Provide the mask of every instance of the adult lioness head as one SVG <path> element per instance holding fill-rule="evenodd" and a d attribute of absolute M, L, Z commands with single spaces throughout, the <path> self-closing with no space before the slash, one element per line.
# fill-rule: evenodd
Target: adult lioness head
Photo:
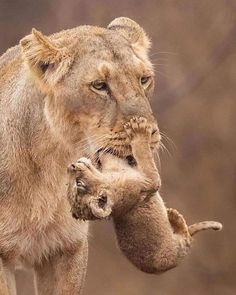
<path fill-rule="evenodd" d="M 160 138 L 157 125 L 153 117 L 149 101 L 154 88 L 153 69 L 148 57 L 148 50 L 150 46 L 150 42 L 143 29 L 135 22 L 127 18 L 120 17 L 116 19 L 109 24 L 108 28 L 103 28 L 91 26 L 82 26 L 55 34 L 48 37 L 33 29 L 32 34 L 21 40 L 22 54 L 30 74 L 30 80 L 33 76 L 41 89 L 45 94 L 45 114 L 53 131 L 64 141 L 78 144 L 81 138 L 88 139 L 82 142 L 92 152 L 104 149 L 110 149 L 124 155 L 129 154 L 129 146 L 126 141 L 126 135 L 121 126 L 133 116 L 143 116 L 153 123 L 153 147 L 159 142 Z"/>

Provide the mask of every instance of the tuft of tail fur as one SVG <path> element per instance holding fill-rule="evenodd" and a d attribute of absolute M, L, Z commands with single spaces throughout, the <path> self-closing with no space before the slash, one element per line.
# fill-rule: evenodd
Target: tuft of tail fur
<path fill-rule="evenodd" d="M 202 222 L 196 223 L 188 227 L 190 235 L 192 236 L 199 232 L 204 230 L 211 229 L 219 231 L 223 228 L 221 227 L 223 227 L 221 223 L 214 221 L 204 221 Z"/>

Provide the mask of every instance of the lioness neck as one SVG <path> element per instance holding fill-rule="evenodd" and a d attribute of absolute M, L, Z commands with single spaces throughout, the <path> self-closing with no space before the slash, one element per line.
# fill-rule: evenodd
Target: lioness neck
<path fill-rule="evenodd" d="M 2 131 L 0 137 L 0 171 L 3 178 L 7 178 L 5 182 L 9 187 L 0 187 L 0 196 L 8 195 L 13 188 L 10 189 L 11 183 L 14 182 L 14 186 L 18 191 L 17 196 L 27 198 L 30 192 L 34 191 L 34 186 L 38 187 L 45 184 L 55 194 L 55 187 L 61 186 L 57 183 L 56 179 L 63 179 L 66 175 L 66 167 L 72 159 L 72 149 L 76 156 L 76 149 L 67 145 L 60 141 L 52 131 L 45 117 L 45 97 L 33 80 L 28 76 L 22 65 L 22 61 L 19 57 L 19 49 L 15 47 L 3 55 L 0 60 L 2 67 L 0 71 L 0 114 L 1 116 L 0 127 Z"/>

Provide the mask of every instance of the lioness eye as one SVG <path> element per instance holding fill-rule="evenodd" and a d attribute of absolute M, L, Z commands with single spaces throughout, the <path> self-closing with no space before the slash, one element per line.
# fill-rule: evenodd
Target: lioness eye
<path fill-rule="evenodd" d="M 140 81 L 141 85 L 145 88 L 147 88 L 151 82 L 151 76 L 145 76 L 141 77 Z"/>
<path fill-rule="evenodd" d="M 92 88 L 96 89 L 94 90 L 103 91 L 108 91 L 109 89 L 109 88 L 106 82 L 101 80 L 95 80 L 97 81 L 93 81 L 91 84 Z"/>

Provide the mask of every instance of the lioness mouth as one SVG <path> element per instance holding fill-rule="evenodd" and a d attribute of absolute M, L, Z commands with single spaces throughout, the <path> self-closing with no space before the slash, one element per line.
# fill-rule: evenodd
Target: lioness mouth
<path fill-rule="evenodd" d="M 101 170 L 102 168 L 102 166 L 100 158 L 101 154 L 110 154 L 115 156 L 120 157 L 118 152 L 112 148 L 111 147 L 109 148 L 105 148 L 101 147 L 103 148 L 98 149 L 95 154 L 95 162 L 94 160 L 97 169 Z"/>
<path fill-rule="evenodd" d="M 99 155 L 101 153 L 107 153 L 112 154 L 116 156 L 119 156 L 118 153 L 119 155 L 118 151 L 117 151 L 111 147 L 107 148 L 103 148 L 103 147 L 101 148 L 96 151 L 96 155 Z"/>
<path fill-rule="evenodd" d="M 111 147 L 109 149 L 105 148 L 101 148 L 98 150 L 97 150 L 95 158 L 96 160 L 97 167 L 100 171 L 102 167 L 100 159 L 100 155 L 103 153 L 104 154 L 110 154 L 119 158 L 121 158 L 126 159 L 127 163 L 131 166 L 133 167 L 137 165 L 137 163 L 135 159 L 132 154 L 129 154 L 125 156 L 120 154 L 120 152 L 116 150 Z"/>

